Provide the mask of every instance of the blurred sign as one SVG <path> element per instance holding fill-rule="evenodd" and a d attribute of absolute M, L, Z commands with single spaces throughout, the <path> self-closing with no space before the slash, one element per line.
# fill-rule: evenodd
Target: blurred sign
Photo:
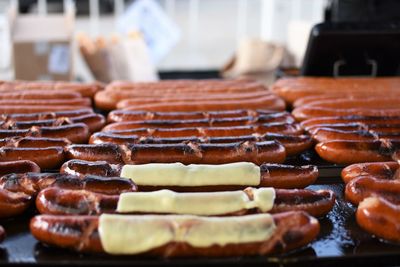
<path fill-rule="evenodd" d="M 153 0 L 138 0 L 133 2 L 121 16 L 117 19 L 117 30 L 123 33 L 127 34 L 133 31 L 140 31 L 143 35 L 146 43 L 149 48 L 152 59 L 154 63 L 160 61 L 176 44 L 180 38 L 180 33 L 179 29 L 176 25 L 167 15 L 158 3 Z"/>

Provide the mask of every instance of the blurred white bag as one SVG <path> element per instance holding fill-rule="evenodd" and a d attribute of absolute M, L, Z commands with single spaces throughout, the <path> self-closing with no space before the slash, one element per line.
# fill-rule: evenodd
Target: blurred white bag
<path fill-rule="evenodd" d="M 98 38 L 95 42 L 86 36 L 82 35 L 78 38 L 81 52 L 85 60 L 95 79 L 104 82 L 110 82 L 114 80 L 141 81 L 154 81 L 158 80 L 158 75 L 155 67 L 151 60 L 148 48 L 140 34 L 136 32 L 124 37 L 114 36 L 110 39 Z"/>

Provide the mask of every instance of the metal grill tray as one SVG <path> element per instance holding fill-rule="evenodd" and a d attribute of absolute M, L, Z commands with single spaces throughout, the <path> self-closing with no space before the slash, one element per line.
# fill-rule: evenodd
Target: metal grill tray
<path fill-rule="evenodd" d="M 400 265 L 400 245 L 386 243 L 373 237 L 359 228 L 356 223 L 354 215 L 355 207 L 343 200 L 343 192 L 344 186 L 338 176 L 321 178 L 317 184 L 309 187 L 311 189 L 331 189 L 337 194 L 337 202 L 333 210 L 325 217 L 320 219 L 321 231 L 316 241 L 305 248 L 287 254 L 264 257 L 241 257 L 214 259 L 206 258 L 168 259 L 118 256 L 96 255 L 85 255 L 61 249 L 46 247 L 35 240 L 29 231 L 29 220 L 34 214 L 34 210 L 27 215 L 12 219 L 0 221 L 6 230 L 8 236 L 4 243 L 0 244 L 0 266 L 27 264 L 40 266 L 55 265 L 82 266 L 82 265 L 111 266 L 166 266 L 189 265 L 195 266 L 202 265 L 236 266 L 241 265 L 286 266 L 337 266 L 341 264 L 360 264 L 367 266 Z M 328 171 L 340 172 L 340 168 L 330 166 L 326 169 L 320 166 L 321 171 Z"/>

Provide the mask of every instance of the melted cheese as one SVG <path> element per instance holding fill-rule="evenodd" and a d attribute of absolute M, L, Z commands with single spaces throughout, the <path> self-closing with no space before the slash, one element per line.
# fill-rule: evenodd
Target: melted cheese
<path fill-rule="evenodd" d="M 162 190 L 151 192 L 131 192 L 121 194 L 118 203 L 117 212 L 124 213 L 163 213 L 182 214 L 205 215 L 221 215 L 256 208 L 264 212 L 269 211 L 273 205 L 275 197 L 275 190 L 272 188 L 247 188 L 246 191 L 250 191 L 253 196 L 252 201 L 244 191 L 209 192 L 201 193 L 178 193 L 168 190 Z"/>
<path fill-rule="evenodd" d="M 99 219 L 99 233 L 101 242 L 104 249 L 107 253 L 114 254 L 119 254 L 132 255 L 146 252 L 172 242 L 179 242 L 186 243 L 194 247 L 204 248 L 214 245 L 240 244 L 254 242 L 262 242 L 268 240 L 275 233 L 276 226 L 272 217 L 270 214 L 260 214 L 243 216 L 225 217 L 204 217 L 188 215 L 122 215 L 102 214 Z"/>
<path fill-rule="evenodd" d="M 137 185 L 156 186 L 198 186 L 221 185 L 234 185 L 255 186 L 260 184 L 260 167 L 252 163 L 246 162 L 235 163 L 216 165 L 196 165 L 198 164 L 184 165 L 182 163 L 162 164 L 156 163 L 140 165 L 124 165 L 121 172 L 121 177 L 132 179 Z"/>

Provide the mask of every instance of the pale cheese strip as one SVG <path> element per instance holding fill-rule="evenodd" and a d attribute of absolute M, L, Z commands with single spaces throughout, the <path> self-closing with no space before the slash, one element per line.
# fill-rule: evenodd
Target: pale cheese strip
<path fill-rule="evenodd" d="M 150 192 L 133 192 L 123 193 L 120 195 L 117 207 L 117 212 L 124 213 L 164 213 L 181 214 L 204 215 L 221 215 L 256 208 L 264 212 L 271 210 L 274 203 L 275 195 L 275 190 L 272 188 L 246 188 L 251 191 L 253 195 L 253 200 L 250 200 L 246 193 L 242 191 L 210 192 L 192 193 L 178 193 L 168 190 L 162 190 Z"/>
<path fill-rule="evenodd" d="M 132 255 L 146 252 L 172 242 L 182 242 L 187 243 L 192 246 L 202 248 L 214 245 L 241 244 L 255 242 L 262 242 L 268 240 L 275 233 L 276 226 L 272 217 L 270 214 L 260 214 L 243 216 L 225 217 L 205 217 L 189 215 L 124 215 L 102 214 L 99 219 L 99 233 L 101 242 L 104 249 L 107 253 L 116 254 Z"/>
<path fill-rule="evenodd" d="M 205 165 L 197 164 L 185 165 L 181 163 L 175 163 L 165 164 L 155 163 L 139 165 L 124 165 L 121 172 L 121 177 L 132 179 L 137 185 L 142 186 L 201 186 L 224 185 L 233 185 L 256 186 L 260 184 L 261 174 L 260 167 L 252 163 L 246 162 L 235 163 L 216 165 Z"/>

